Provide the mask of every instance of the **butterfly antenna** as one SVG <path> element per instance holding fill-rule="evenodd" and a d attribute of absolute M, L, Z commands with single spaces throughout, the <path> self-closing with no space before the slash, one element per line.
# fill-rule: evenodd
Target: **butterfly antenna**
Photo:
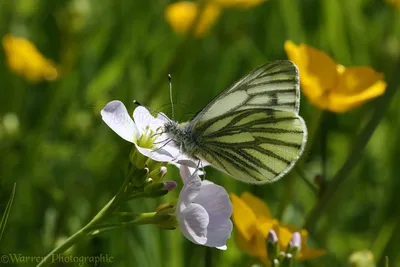
<path fill-rule="evenodd" d="M 172 109 L 172 120 L 175 120 L 174 107 L 173 99 L 172 94 L 172 78 L 171 74 L 168 74 L 168 78 L 170 87 L 170 98 Z"/>

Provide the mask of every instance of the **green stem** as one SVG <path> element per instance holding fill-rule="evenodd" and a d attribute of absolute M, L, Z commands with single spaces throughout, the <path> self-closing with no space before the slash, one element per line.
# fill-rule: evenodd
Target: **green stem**
<path fill-rule="evenodd" d="M 80 241 L 90 232 L 90 228 L 103 220 L 106 214 L 108 214 L 109 210 L 113 205 L 115 201 L 116 197 L 115 197 L 109 201 L 103 208 L 90 222 L 67 239 L 64 243 L 57 247 L 44 257 L 41 262 L 37 265 L 37 267 L 49 265 L 51 263 L 51 259 L 53 255 L 62 253 L 72 246 Z"/>
<path fill-rule="evenodd" d="M 303 170 L 305 163 L 306 160 L 311 150 L 315 140 L 315 137 L 319 128 L 323 117 L 324 117 L 325 111 L 318 109 L 317 108 L 314 112 L 314 117 L 313 115 L 312 120 L 309 127 L 308 128 L 308 142 L 303 153 L 303 155 L 299 161 L 299 163 L 295 166 L 295 170 L 296 170 L 300 177 L 316 196 L 318 192 L 316 188 L 309 179 L 308 179 Z"/>
<path fill-rule="evenodd" d="M 108 230 L 133 226 L 147 224 L 153 224 L 157 223 L 158 216 L 157 216 L 156 212 L 149 212 L 151 213 L 146 213 L 136 214 L 135 217 L 137 217 L 133 220 L 128 222 L 110 223 L 102 224 L 93 226 L 88 228 L 88 232 L 93 232 L 90 234 L 94 234 L 97 233 L 97 230 L 104 230 L 104 229 Z"/>
<path fill-rule="evenodd" d="M 319 194 L 318 193 L 318 191 L 314 184 L 311 182 L 310 181 L 306 176 L 302 169 L 301 169 L 297 167 L 296 166 L 295 170 L 299 176 L 306 184 L 314 194 L 315 195 Z"/>
<path fill-rule="evenodd" d="M 131 176 L 128 175 L 116 195 L 99 211 L 91 221 L 78 231 L 67 239 L 64 243 L 57 247 L 44 257 L 41 262 L 36 266 L 38 267 L 45 266 L 51 263 L 51 259 L 53 255 L 62 253 L 72 246 L 79 242 L 85 237 L 92 231 L 94 226 L 95 227 L 111 214 L 117 207 L 121 202 L 125 200 L 126 188 L 130 181 Z M 132 166 L 130 172 L 135 168 L 136 167 Z"/>
<path fill-rule="evenodd" d="M 383 117 L 390 104 L 390 101 L 396 93 L 398 83 L 396 73 L 400 73 L 400 61 L 396 63 L 396 67 L 387 88 L 386 92 L 378 101 L 375 107 L 374 112 L 370 120 L 356 139 L 355 144 L 342 168 L 338 171 L 330 183 L 329 183 L 327 188 L 320 200 L 311 211 L 306 220 L 305 227 L 309 232 L 312 232 L 318 220 L 327 207 L 332 201 L 336 193 L 347 178 L 352 170 L 356 165 L 362 154 L 364 149 L 373 133 Z"/>

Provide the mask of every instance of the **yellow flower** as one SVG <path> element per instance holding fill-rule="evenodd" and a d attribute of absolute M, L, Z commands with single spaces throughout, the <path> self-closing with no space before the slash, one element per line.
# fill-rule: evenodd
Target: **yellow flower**
<path fill-rule="evenodd" d="M 299 260 L 309 260 L 320 256 L 326 253 L 326 251 L 321 249 L 313 249 L 308 247 L 306 243 L 307 242 L 308 234 L 306 230 L 302 229 L 301 230 L 297 229 L 293 226 L 280 224 L 278 220 L 273 218 L 268 207 L 263 201 L 249 193 L 245 191 L 240 198 L 234 194 L 231 194 L 231 198 L 233 206 L 233 220 L 236 227 L 236 242 L 239 248 L 248 254 L 256 257 L 263 261 L 267 265 L 269 261 L 267 255 L 266 240 L 268 233 L 271 229 L 275 231 L 278 237 L 280 250 L 285 251 L 294 232 L 299 232 L 301 235 L 302 243 L 301 250 L 297 258 Z"/>
<path fill-rule="evenodd" d="M 250 8 L 261 4 L 266 0 L 203 0 L 205 6 L 202 10 L 202 13 L 198 15 L 199 4 L 193 2 L 183 1 L 174 3 L 167 6 L 165 10 L 165 17 L 167 21 L 173 29 L 173 30 L 179 34 L 185 34 L 196 20 L 197 15 L 199 16 L 196 23 L 193 35 L 200 38 L 205 36 L 216 22 L 220 15 L 223 8 L 228 8 L 232 7 L 241 8 Z"/>
<path fill-rule="evenodd" d="M 305 94 L 311 103 L 320 108 L 329 110 L 333 112 L 344 112 L 360 105 L 370 99 L 378 96 L 384 93 L 386 88 L 386 84 L 383 79 L 383 75 L 368 67 L 345 67 L 337 63 L 325 53 L 309 46 L 302 44 L 296 46 L 292 41 L 285 41 L 285 49 L 288 55 L 289 59 L 296 63 L 299 69 L 302 88 L 303 93 Z"/>
<path fill-rule="evenodd" d="M 8 34 L 3 37 L 2 43 L 6 53 L 7 63 L 10 69 L 20 75 L 33 82 L 38 82 L 44 80 L 54 80 L 59 77 L 59 73 L 54 63 L 44 57 L 33 44 L 29 41 L 25 39 L 16 37 L 12 35 Z"/>
<path fill-rule="evenodd" d="M 249 8 L 254 7 L 261 4 L 265 2 L 265 0 L 211 0 L 209 1 L 213 1 L 218 4 L 222 7 L 227 8 L 233 7 L 238 8 Z"/>
<path fill-rule="evenodd" d="M 182 2 L 173 3 L 168 6 L 165 11 L 165 15 L 166 19 L 175 32 L 182 34 L 186 33 L 190 29 L 192 25 L 195 21 L 197 14 L 199 8 L 197 4 L 193 2 L 182 1 Z M 197 24 L 194 30 L 194 35 L 197 37 L 203 37 L 210 29 L 216 22 L 221 12 L 221 10 L 219 6 L 211 2 L 206 4 L 198 18 Z"/>
<path fill-rule="evenodd" d="M 385 0 L 385 2 L 394 6 L 398 8 L 400 8 L 400 0 Z"/>

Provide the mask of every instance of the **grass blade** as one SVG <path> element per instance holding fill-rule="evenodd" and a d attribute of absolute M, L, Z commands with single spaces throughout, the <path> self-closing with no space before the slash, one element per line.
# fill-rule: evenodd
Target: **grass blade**
<path fill-rule="evenodd" d="M 5 227 L 10 213 L 12 204 L 15 196 L 16 187 L 16 183 L 14 183 L 13 189 L 9 200 L 8 202 L 5 210 L 1 220 L 0 223 L 0 241 L 1 241 L 3 233 L 4 233 Z"/>

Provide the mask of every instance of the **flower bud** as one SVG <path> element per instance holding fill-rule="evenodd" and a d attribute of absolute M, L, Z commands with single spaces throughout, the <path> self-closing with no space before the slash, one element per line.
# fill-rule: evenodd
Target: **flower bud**
<path fill-rule="evenodd" d="M 144 192 L 147 193 L 148 197 L 160 197 L 165 195 L 169 192 L 175 189 L 177 186 L 176 182 L 172 181 L 166 181 L 162 182 L 156 182 L 148 185 L 144 188 Z"/>
<path fill-rule="evenodd" d="M 158 168 L 151 171 L 149 175 L 153 180 L 157 182 L 162 180 L 167 173 L 167 168 L 166 166 L 162 166 Z"/>
<path fill-rule="evenodd" d="M 132 167 L 129 173 L 130 181 L 132 182 L 133 186 L 138 188 L 143 186 L 147 178 L 148 178 L 149 170 L 148 168 L 139 169 L 135 169 L 135 167 Z"/>
<path fill-rule="evenodd" d="M 299 232 L 294 232 L 290 241 L 287 249 L 287 253 L 289 253 L 294 257 L 296 257 L 301 250 L 301 236 Z"/>
<path fill-rule="evenodd" d="M 272 261 L 278 257 L 279 253 L 279 249 L 278 238 L 276 233 L 274 230 L 270 230 L 268 234 L 266 248 L 267 246 L 267 252 L 268 258 Z"/>

